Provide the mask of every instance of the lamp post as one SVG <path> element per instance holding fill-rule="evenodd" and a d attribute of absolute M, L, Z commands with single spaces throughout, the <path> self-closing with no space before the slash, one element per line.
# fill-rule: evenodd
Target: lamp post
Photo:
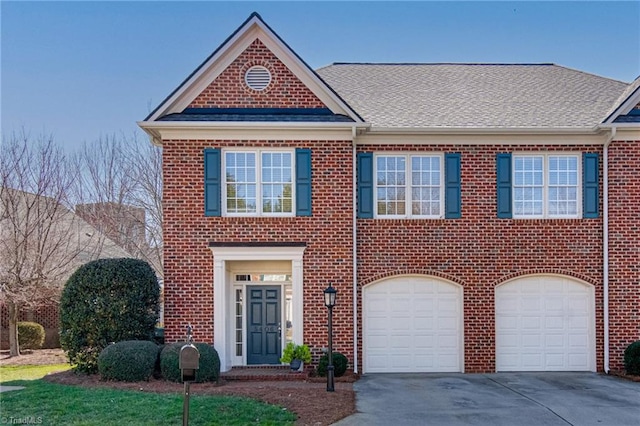
<path fill-rule="evenodd" d="M 327 378 L 327 392 L 334 392 L 334 372 L 332 342 L 333 338 L 332 333 L 332 311 L 336 301 L 336 289 L 329 284 L 328 288 L 324 290 L 324 301 L 325 305 L 328 309 L 328 355 Z"/>

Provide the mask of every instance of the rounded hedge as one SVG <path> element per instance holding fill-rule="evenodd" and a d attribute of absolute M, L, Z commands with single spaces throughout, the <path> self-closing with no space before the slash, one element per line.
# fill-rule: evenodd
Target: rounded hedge
<path fill-rule="evenodd" d="M 333 352 L 334 377 L 339 377 L 343 375 L 346 371 L 348 364 L 348 360 L 346 356 L 341 353 L 337 352 Z M 327 372 L 328 360 L 328 355 L 324 354 L 320 359 L 317 369 L 318 376 L 326 376 Z"/>
<path fill-rule="evenodd" d="M 624 363 L 625 369 L 627 374 L 632 375 L 640 375 L 640 341 L 635 341 L 626 348 L 624 352 Z"/>
<path fill-rule="evenodd" d="M 90 262 L 80 267 L 68 280 L 61 296 L 60 309 L 60 342 L 68 357 L 71 364 L 75 364 L 78 371 L 89 373 L 97 372 L 97 359 L 100 353 L 109 343 L 130 340 L 152 340 L 159 309 L 159 285 L 153 269 L 146 262 L 136 259 L 121 258 L 117 259 L 102 259 Z"/>
<path fill-rule="evenodd" d="M 219 356 L 214 347 L 205 343 L 194 343 L 200 354 L 199 363 L 199 368 L 196 373 L 196 382 L 218 381 L 220 374 L 220 361 Z M 160 355 L 160 366 L 162 375 L 164 379 L 175 382 L 181 382 L 182 379 L 179 367 L 179 355 L 181 348 L 187 343 L 183 342 L 179 342 L 171 344 L 166 344 Z"/>
<path fill-rule="evenodd" d="M 158 355 L 159 347 L 154 342 L 148 341 L 130 340 L 112 344 L 103 349 L 98 358 L 98 370 L 103 380 L 110 380 L 132 382 L 144 380 L 148 380 L 153 373 Z"/>
<path fill-rule="evenodd" d="M 19 350 L 28 349 L 41 349 L 45 340 L 45 331 L 43 326 L 34 322 L 17 322 L 18 334 Z"/>

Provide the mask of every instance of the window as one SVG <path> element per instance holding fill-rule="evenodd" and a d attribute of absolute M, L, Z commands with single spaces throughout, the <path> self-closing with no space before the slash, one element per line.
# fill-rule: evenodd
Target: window
<path fill-rule="evenodd" d="M 375 158 L 375 212 L 377 217 L 436 218 L 443 217 L 443 188 L 442 155 L 415 155 L 377 154 Z"/>
<path fill-rule="evenodd" d="M 225 212 L 229 215 L 259 215 L 288 216 L 294 213 L 293 174 L 295 169 L 293 165 L 293 151 L 258 150 L 256 151 L 224 151 L 224 159 L 225 181 L 223 186 L 225 191 L 223 196 Z"/>
<path fill-rule="evenodd" d="M 527 155 L 513 154 L 513 216 L 517 218 L 559 218 L 563 217 L 574 218 L 580 216 L 580 157 L 576 154 L 543 154 Z"/>

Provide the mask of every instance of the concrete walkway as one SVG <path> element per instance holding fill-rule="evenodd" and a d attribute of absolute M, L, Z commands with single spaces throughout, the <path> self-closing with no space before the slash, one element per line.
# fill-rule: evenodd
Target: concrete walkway
<path fill-rule="evenodd" d="M 20 386 L 12 386 L 0 385 L 0 393 L 5 392 L 11 391 L 20 390 L 24 389 L 26 387 Z"/>
<path fill-rule="evenodd" d="M 563 373 L 547 372 L 541 373 L 453 374 L 377 374 L 365 375 L 355 384 L 357 413 L 337 423 L 340 426 L 363 425 L 451 425 L 534 426 L 559 425 L 636 426 L 640 424 L 640 383 L 594 373 Z"/>

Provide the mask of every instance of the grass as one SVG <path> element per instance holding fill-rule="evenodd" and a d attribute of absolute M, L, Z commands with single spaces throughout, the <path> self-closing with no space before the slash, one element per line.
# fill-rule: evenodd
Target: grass
<path fill-rule="evenodd" d="M 37 365 L 6 366 L 0 366 L 0 383 L 17 380 L 34 380 L 39 379 L 50 373 L 64 371 L 70 369 L 70 365 L 65 363 L 66 364 Z"/>
<path fill-rule="evenodd" d="M 183 394 L 160 394 L 103 388 L 87 388 L 49 383 L 39 379 L 50 372 L 61 371 L 70 368 L 66 363 L 57 365 L 0 367 L 0 380 L 4 385 L 25 386 L 23 390 L 7 392 L 0 394 L 2 406 L 2 418 L 15 423 L 82 425 L 112 425 L 133 424 L 138 425 L 181 424 L 183 412 Z M 189 425 L 282 425 L 293 424 L 296 418 L 294 414 L 283 408 L 247 398 L 228 396 L 205 396 L 190 394 Z"/>

